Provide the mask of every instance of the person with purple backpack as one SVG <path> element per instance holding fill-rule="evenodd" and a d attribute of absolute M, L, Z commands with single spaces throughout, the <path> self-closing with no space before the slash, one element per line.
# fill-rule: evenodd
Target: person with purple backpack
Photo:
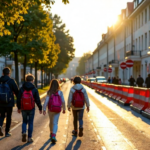
<path fill-rule="evenodd" d="M 86 103 L 87 111 L 88 112 L 89 112 L 89 108 L 90 104 L 88 96 L 86 90 L 81 83 L 81 78 L 78 76 L 76 76 L 73 81 L 74 85 L 75 84 L 71 89 L 69 94 L 68 103 L 68 111 L 69 109 L 69 112 L 72 107 L 73 117 L 74 119 L 73 120 L 74 130 L 72 132 L 73 135 L 77 136 L 78 133 L 77 122 L 79 119 L 79 137 L 82 137 L 83 135 L 83 117 L 85 106 Z"/>
<path fill-rule="evenodd" d="M 48 112 L 50 123 L 49 122 L 50 134 L 50 138 L 52 142 L 52 143 L 56 143 L 57 142 L 56 138 L 56 134 L 58 129 L 58 122 L 61 111 L 62 107 L 63 109 L 63 111 L 61 112 L 65 113 L 65 108 L 66 110 L 64 97 L 59 84 L 58 80 L 54 79 L 50 82 L 50 86 L 49 89 L 47 93 L 47 95 L 43 108 L 43 115 L 46 115 L 46 108 L 48 105 Z"/>

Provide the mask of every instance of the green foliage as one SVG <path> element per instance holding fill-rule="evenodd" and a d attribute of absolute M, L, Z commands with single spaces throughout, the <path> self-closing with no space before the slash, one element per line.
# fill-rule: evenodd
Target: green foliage
<path fill-rule="evenodd" d="M 55 67 L 52 70 L 52 72 L 56 75 L 58 75 L 65 72 L 66 68 L 67 68 L 69 63 L 74 57 L 74 53 L 75 51 L 73 41 L 74 43 L 73 36 L 72 38 L 69 34 L 69 31 L 67 30 L 66 32 L 66 25 L 62 23 L 61 18 L 57 15 L 53 15 L 55 16 L 50 15 L 50 16 L 53 21 L 53 30 L 56 37 L 56 39 L 55 43 L 58 44 L 59 44 L 61 52 L 60 53 L 58 56 L 58 60 Z"/>
<path fill-rule="evenodd" d="M 91 54 L 90 53 L 86 53 L 80 58 L 78 67 L 76 68 L 76 72 L 80 75 L 84 75 L 85 73 L 85 63 L 89 56 L 90 58 Z"/>

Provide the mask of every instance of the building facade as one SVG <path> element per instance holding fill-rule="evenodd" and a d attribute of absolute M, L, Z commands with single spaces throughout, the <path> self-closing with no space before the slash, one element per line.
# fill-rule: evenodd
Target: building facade
<path fill-rule="evenodd" d="M 102 35 L 102 39 L 97 45 L 97 47 L 93 53 L 93 54 L 86 62 L 86 68 L 85 69 L 87 74 L 92 70 L 97 73 L 91 75 L 94 76 L 101 75 L 106 77 L 110 76 L 112 77 L 117 76 L 122 79 L 122 81 L 126 84 L 128 84 L 128 80 L 132 74 L 135 79 L 140 75 L 145 79 L 150 71 L 150 56 L 147 54 L 149 50 L 150 46 L 150 0 L 135 0 L 132 2 L 127 3 L 127 5 L 126 9 L 123 9 L 121 13 L 118 17 L 119 18 L 117 23 L 111 27 L 108 27 L 107 32 L 107 33 Z M 120 64 L 125 61 L 131 59 L 134 63 L 133 67 L 123 70 L 120 68 Z M 104 68 L 108 68 L 110 67 L 112 68 L 112 72 L 110 75 L 108 72 L 104 72 Z M 93 60 L 92 62 L 90 61 Z"/>

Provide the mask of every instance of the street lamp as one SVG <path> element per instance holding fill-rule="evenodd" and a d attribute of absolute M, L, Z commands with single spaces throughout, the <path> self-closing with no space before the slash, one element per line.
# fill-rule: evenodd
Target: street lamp
<path fill-rule="evenodd" d="M 147 54 L 150 55 L 150 47 L 148 47 L 149 51 L 148 50 Z"/>

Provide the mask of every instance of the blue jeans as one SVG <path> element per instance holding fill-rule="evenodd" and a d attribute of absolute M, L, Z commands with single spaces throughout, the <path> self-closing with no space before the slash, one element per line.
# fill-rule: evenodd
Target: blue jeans
<path fill-rule="evenodd" d="M 74 121 L 73 122 L 74 126 L 74 130 L 77 130 L 77 122 L 79 119 L 79 128 L 83 128 L 83 119 L 84 109 L 79 109 L 81 110 L 73 110 Z"/>
<path fill-rule="evenodd" d="M 28 138 L 31 138 L 32 136 L 33 128 L 33 124 L 35 112 L 35 108 L 31 110 L 22 110 L 23 123 L 22 126 L 22 133 L 26 133 L 27 127 L 27 123 L 28 125 Z"/>
<path fill-rule="evenodd" d="M 61 113 L 57 113 L 48 111 L 50 121 L 49 125 L 50 129 L 50 133 L 51 132 L 55 134 L 57 133 L 58 127 L 58 122 L 60 114 Z"/>

